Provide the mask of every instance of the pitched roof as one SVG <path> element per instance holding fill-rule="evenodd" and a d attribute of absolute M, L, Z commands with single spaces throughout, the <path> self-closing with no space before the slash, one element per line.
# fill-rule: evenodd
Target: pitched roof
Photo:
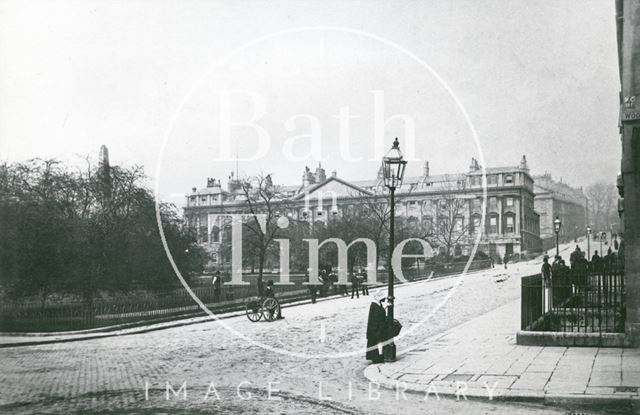
<path fill-rule="evenodd" d="M 362 194 L 371 195 L 373 193 L 357 185 L 352 182 L 348 182 L 341 179 L 335 176 L 332 176 L 319 183 L 308 186 L 300 191 L 298 194 L 293 197 L 294 200 L 303 198 L 306 195 L 313 193 L 332 182 L 336 182 L 342 185 L 350 188 Z"/>

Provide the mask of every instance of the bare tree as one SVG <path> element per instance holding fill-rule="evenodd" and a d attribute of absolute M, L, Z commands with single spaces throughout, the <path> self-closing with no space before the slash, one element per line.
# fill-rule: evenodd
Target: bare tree
<path fill-rule="evenodd" d="M 258 279 L 262 280 L 267 254 L 273 241 L 283 233 L 276 223 L 279 217 L 287 211 L 287 198 L 279 191 L 278 187 L 274 186 L 270 175 L 262 174 L 258 176 L 249 178 L 242 181 L 241 189 L 244 197 L 244 213 L 251 215 L 251 217 L 244 225 L 245 229 L 249 231 L 251 242 L 257 252 L 258 260 Z"/>
<path fill-rule="evenodd" d="M 388 246 L 389 236 L 389 225 L 391 214 L 389 196 L 388 194 L 379 194 L 372 196 L 363 198 L 364 205 L 363 206 L 362 217 L 366 219 L 367 224 L 362 228 L 363 236 L 373 240 L 376 245 L 376 267 L 378 266 L 381 251 Z"/>
<path fill-rule="evenodd" d="M 616 207 L 617 199 L 617 191 L 614 184 L 605 182 L 597 182 L 587 187 L 585 192 L 589 202 L 589 211 L 593 229 L 602 231 L 608 229 L 609 224 L 618 220 Z"/>
<path fill-rule="evenodd" d="M 447 260 L 451 257 L 451 249 L 456 246 L 469 235 L 470 225 L 469 220 L 465 220 L 468 215 L 468 199 L 460 195 L 466 186 L 465 182 L 454 178 L 447 178 L 447 180 L 441 183 L 442 192 L 441 193 L 434 210 L 435 216 L 434 218 L 435 222 L 423 238 L 429 241 L 435 246 L 444 247 Z"/>

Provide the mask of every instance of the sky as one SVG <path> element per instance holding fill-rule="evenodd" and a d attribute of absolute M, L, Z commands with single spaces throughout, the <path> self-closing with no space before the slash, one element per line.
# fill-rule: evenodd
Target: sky
<path fill-rule="evenodd" d="M 489 167 L 517 165 L 525 154 L 533 174 L 547 172 L 577 187 L 603 180 L 613 182 L 619 169 L 618 100 L 619 84 L 613 1 L 456 0 L 435 2 L 403 1 L 116 1 L 0 1 L 0 160 L 12 162 L 41 156 L 80 165 L 87 155 L 97 158 L 100 145 L 108 146 L 112 164 L 142 165 L 163 198 L 179 203 L 191 187 L 205 187 L 207 176 L 225 180 L 237 166 L 241 176 L 271 173 L 277 183 L 300 184 L 304 167 L 318 164 L 348 180 L 374 178 L 382 156 L 396 135 L 409 161 L 407 175 L 419 175 L 426 160 L 433 174 L 466 171 L 473 156 Z"/>

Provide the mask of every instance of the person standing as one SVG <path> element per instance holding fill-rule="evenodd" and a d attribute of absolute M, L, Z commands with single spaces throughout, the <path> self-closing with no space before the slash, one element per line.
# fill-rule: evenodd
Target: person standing
<path fill-rule="evenodd" d="M 221 293 L 222 280 L 221 275 L 219 270 L 217 270 L 214 275 L 212 280 L 213 290 L 213 301 L 216 302 L 220 301 Z"/>
<path fill-rule="evenodd" d="M 359 293 L 358 280 L 357 275 L 355 275 L 352 270 L 352 272 L 350 272 L 351 288 L 351 299 L 353 299 L 355 293 L 355 295 L 359 300 Z"/>
<path fill-rule="evenodd" d="M 386 327 L 386 313 L 382 304 L 386 299 L 379 292 L 375 292 L 369 310 L 366 334 L 367 340 L 366 359 L 371 361 L 374 363 L 381 363 L 385 360 L 380 353 L 379 346 L 385 339 Z"/>
<path fill-rule="evenodd" d="M 574 263 L 575 263 L 584 255 L 577 244 L 575 249 L 571 254 L 569 259 L 570 261 L 570 265 L 573 270 L 574 267 Z"/>
<path fill-rule="evenodd" d="M 358 283 L 360 287 L 361 285 L 362 291 L 362 296 L 369 295 L 369 292 L 368 287 L 366 281 L 366 276 L 365 272 L 363 268 L 361 268 L 358 273 Z"/>
<path fill-rule="evenodd" d="M 323 270 L 320 270 L 319 278 L 321 285 L 319 289 L 320 289 L 320 296 L 323 297 L 327 296 L 328 294 L 329 279 L 326 269 L 321 269 Z"/>
<path fill-rule="evenodd" d="M 550 259 L 549 258 L 546 254 L 543 259 L 543 263 L 542 265 L 541 272 L 543 279 L 543 280 L 547 285 L 551 283 L 552 268 L 548 261 Z"/>
<path fill-rule="evenodd" d="M 504 268 L 507 269 L 507 265 L 509 260 L 509 257 L 507 253 L 505 253 L 503 258 Z"/>
<path fill-rule="evenodd" d="M 591 259 L 591 270 L 598 273 L 602 271 L 602 259 L 599 255 L 597 250 L 595 250 L 593 255 Z"/>
<path fill-rule="evenodd" d="M 314 304 L 316 303 L 317 287 L 317 286 L 313 284 L 309 284 L 308 287 L 310 293 L 311 303 Z M 305 274 L 305 281 L 309 283 L 309 271 L 307 270 Z"/>

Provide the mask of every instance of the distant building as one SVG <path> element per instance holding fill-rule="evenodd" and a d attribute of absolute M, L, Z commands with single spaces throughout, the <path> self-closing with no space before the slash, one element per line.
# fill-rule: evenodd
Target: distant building
<path fill-rule="evenodd" d="M 540 214 L 540 235 L 544 250 L 555 247 L 555 232 L 553 223 L 556 217 L 560 219 L 562 224 L 559 236 L 560 242 L 566 242 L 585 235 L 588 222 L 588 200 L 581 188 L 574 188 L 563 182 L 554 180 L 550 174 L 534 176 L 535 185 L 534 190 L 535 195 L 534 204 L 535 211 Z"/>
<path fill-rule="evenodd" d="M 486 220 L 479 247 L 482 251 L 495 257 L 511 256 L 541 251 L 539 215 L 534 211 L 534 184 L 524 155 L 519 165 L 508 167 L 486 168 L 487 190 Z M 421 176 L 406 177 L 401 188 L 396 190 L 396 214 L 420 224 L 426 228 L 436 229 L 440 225 L 444 214 L 443 205 L 452 198 L 463 201 L 462 206 L 456 213 L 456 227 L 465 230 L 466 235 L 458 241 L 452 254 L 469 254 L 481 226 L 483 189 L 482 184 L 482 167 L 473 158 L 469 170 L 458 174 L 432 175 L 427 161 Z M 375 179 L 362 181 L 349 181 L 339 178 L 334 170 L 329 177 L 319 164 L 314 173 L 306 166 L 299 185 L 277 186 L 290 211 L 286 213 L 295 219 L 308 221 L 311 227 L 326 223 L 346 209 L 362 203 L 366 199 L 381 203 L 386 203 L 382 172 L 380 171 Z M 189 225 L 198 230 L 198 241 L 210 251 L 215 263 L 226 262 L 220 258 L 220 244 L 228 225 L 225 219 L 215 215 L 241 212 L 247 204 L 241 190 L 241 182 L 231 173 L 225 190 L 219 180 L 208 178 L 206 188 L 194 188 L 186 197 L 184 216 Z M 443 246 L 434 246 L 434 250 L 442 250 Z"/>

